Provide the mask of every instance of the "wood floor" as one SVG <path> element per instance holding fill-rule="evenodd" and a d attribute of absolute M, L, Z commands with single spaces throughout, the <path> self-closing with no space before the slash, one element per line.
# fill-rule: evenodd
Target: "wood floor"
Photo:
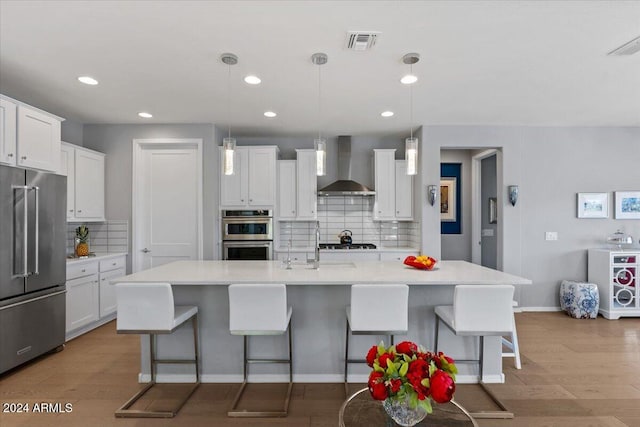
<path fill-rule="evenodd" d="M 228 419 L 226 411 L 237 388 L 238 384 L 202 384 L 174 419 L 116 419 L 112 413 L 140 387 L 136 381 L 139 365 L 139 341 L 137 336 L 117 335 L 113 322 L 66 344 L 65 351 L 43 357 L 34 362 L 0 377 L 0 401 L 4 410 L 11 403 L 29 403 L 32 413 L 0 413 L 0 426 L 190 426 L 294 426 L 307 427 L 336 426 L 338 410 L 343 400 L 342 384 L 295 384 L 288 418 L 274 419 Z M 506 383 L 490 387 L 517 416 L 512 420 L 479 420 L 480 426 L 591 427 L 640 427 L 640 319 L 629 318 L 612 321 L 601 318 L 594 320 L 577 320 L 560 313 L 520 313 L 516 317 L 523 361 L 522 370 L 513 369 L 513 359 L 505 359 Z M 245 404 L 257 407 L 274 403 L 284 390 L 282 385 L 256 385 L 250 386 Z M 459 385 L 455 398 L 470 410 L 486 409 L 485 398 L 474 385 Z M 71 404 L 71 413 L 33 413 L 34 404 L 49 403 Z M 146 402 L 148 406 L 159 407 L 176 390 L 159 390 L 157 398 Z M 363 386 L 353 384 L 354 391 Z"/>

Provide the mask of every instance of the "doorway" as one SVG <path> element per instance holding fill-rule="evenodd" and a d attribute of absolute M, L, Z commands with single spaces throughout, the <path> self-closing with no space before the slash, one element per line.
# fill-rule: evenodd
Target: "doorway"
<path fill-rule="evenodd" d="M 502 269 L 502 264 L 499 259 L 499 244 L 501 236 L 499 234 L 501 229 L 498 225 L 501 210 L 499 201 L 497 184 L 499 168 L 500 152 L 496 149 L 489 149 L 472 156 L 472 240 L 472 262 L 493 269 Z"/>
<path fill-rule="evenodd" d="M 132 228 L 132 261 L 133 273 L 178 260 L 193 260 L 202 259 L 203 245 L 203 204 L 202 139 L 137 139 L 133 141 Z"/>

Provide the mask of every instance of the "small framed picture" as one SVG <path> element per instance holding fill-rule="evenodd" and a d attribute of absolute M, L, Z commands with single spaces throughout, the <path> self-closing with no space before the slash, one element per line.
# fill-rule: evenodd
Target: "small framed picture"
<path fill-rule="evenodd" d="M 577 214 L 578 218 L 608 218 L 609 214 L 608 203 L 608 193 L 577 193 Z"/>
<path fill-rule="evenodd" d="M 615 219 L 640 219 L 640 191 L 622 192 L 617 191 L 615 194 Z"/>
<path fill-rule="evenodd" d="M 457 222 L 457 199 L 456 195 L 457 177 L 442 177 L 440 185 L 440 199 L 441 217 L 441 221 Z"/>

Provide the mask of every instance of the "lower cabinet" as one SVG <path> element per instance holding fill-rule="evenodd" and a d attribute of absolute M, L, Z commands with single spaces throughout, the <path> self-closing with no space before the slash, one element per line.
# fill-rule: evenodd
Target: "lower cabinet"
<path fill-rule="evenodd" d="M 115 286 L 109 284 L 110 279 L 126 275 L 126 255 L 103 259 L 99 258 L 83 261 L 73 262 L 67 265 L 66 322 L 66 340 L 71 339 L 83 334 L 115 318 L 116 312 L 116 306 Z"/>

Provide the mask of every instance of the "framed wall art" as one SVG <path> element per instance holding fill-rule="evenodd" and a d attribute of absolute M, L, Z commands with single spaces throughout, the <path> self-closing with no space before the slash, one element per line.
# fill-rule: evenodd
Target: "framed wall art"
<path fill-rule="evenodd" d="M 441 227 L 441 234 L 461 234 L 461 228 L 462 208 L 461 203 L 462 199 L 461 184 L 461 163 L 441 163 L 440 199 Z"/>
<path fill-rule="evenodd" d="M 615 194 L 615 219 L 640 219 L 640 191 L 623 192 L 617 191 Z"/>
<path fill-rule="evenodd" d="M 609 218 L 608 198 L 609 200 L 608 193 L 577 193 L 577 218 Z"/>

